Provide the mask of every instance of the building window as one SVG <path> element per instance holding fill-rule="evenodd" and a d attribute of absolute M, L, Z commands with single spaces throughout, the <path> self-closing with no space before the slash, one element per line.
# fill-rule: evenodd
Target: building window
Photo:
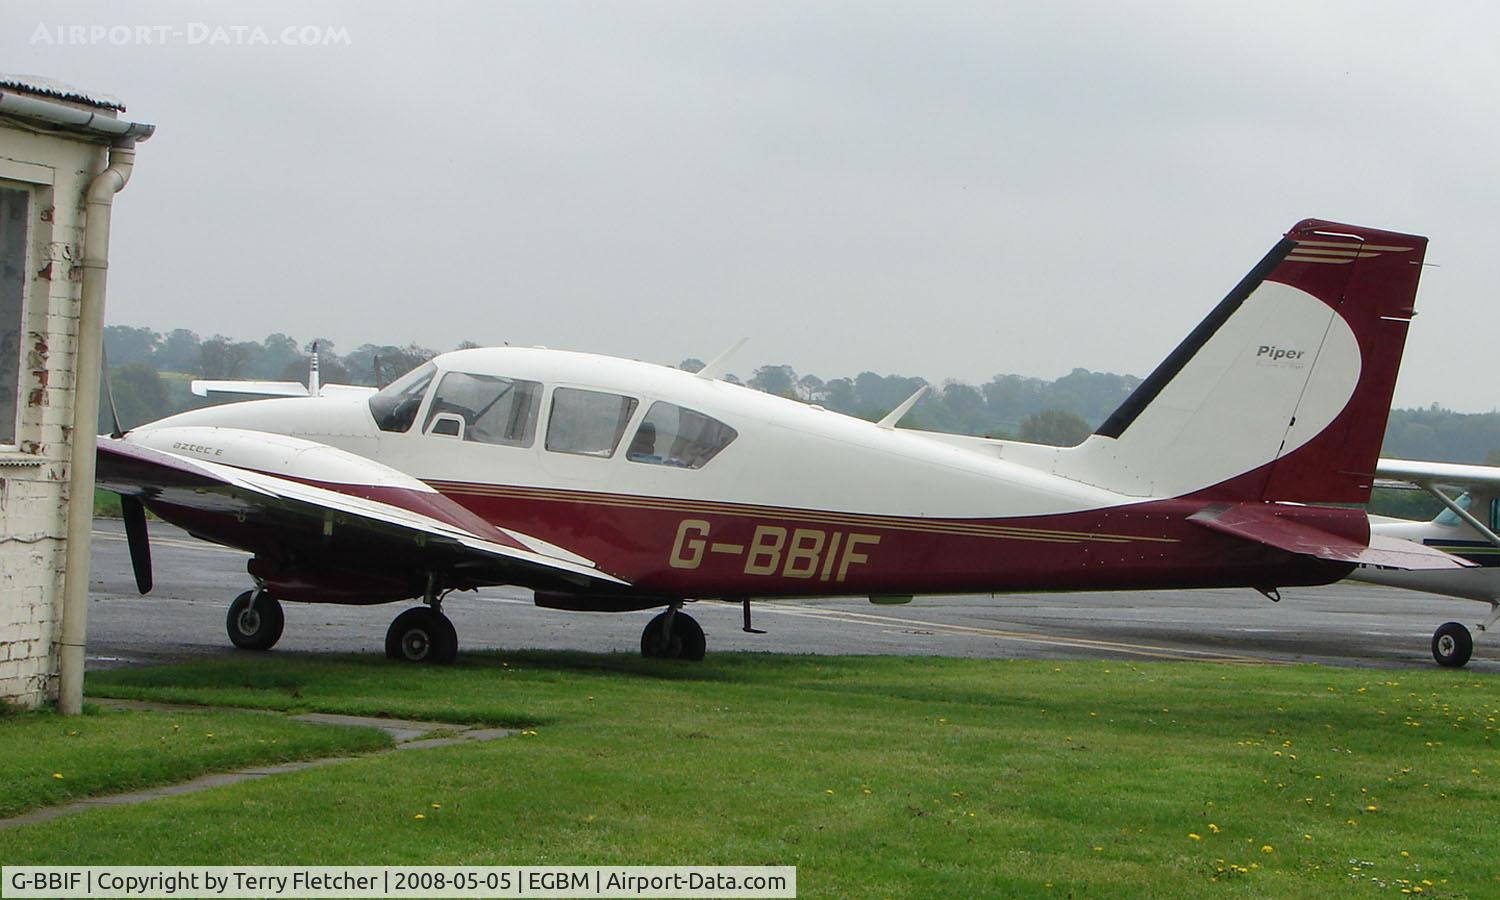
<path fill-rule="evenodd" d="M 20 380 L 24 315 L 23 304 L 28 271 L 28 227 L 30 220 L 30 190 L 0 185 L 0 445 L 16 446 L 17 442 L 18 414 L 22 386 Z"/>

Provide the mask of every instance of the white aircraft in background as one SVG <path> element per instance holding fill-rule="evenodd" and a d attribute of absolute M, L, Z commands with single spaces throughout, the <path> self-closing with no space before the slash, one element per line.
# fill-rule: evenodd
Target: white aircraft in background
<path fill-rule="evenodd" d="M 1500 620 L 1500 467 L 1401 460 L 1381 458 L 1375 471 L 1380 479 L 1425 490 L 1447 507 L 1435 519 L 1425 522 L 1371 515 L 1372 533 L 1419 543 L 1471 561 L 1474 567 L 1441 571 L 1403 571 L 1362 567 L 1349 576 L 1353 579 L 1490 603 L 1490 616 L 1476 628 L 1485 633 Z M 1432 654 L 1443 666 L 1462 667 L 1472 656 L 1473 635 L 1463 623 L 1449 622 L 1439 626 L 1432 639 Z M 1454 497 L 1443 488 L 1457 487 L 1463 492 Z"/>
<path fill-rule="evenodd" d="M 538 606 L 595 612 L 664 608 L 640 636 L 645 656 L 701 659 L 706 636 L 682 606 L 709 597 L 743 602 L 748 631 L 751 599 L 861 595 L 883 603 L 923 594 L 1244 586 L 1276 599 L 1278 587 L 1336 582 L 1357 569 L 1456 569 L 1471 565 L 1440 550 L 1372 532 L 1364 511 L 1340 506 L 1367 502 L 1427 243 L 1418 236 L 1307 219 L 1293 227 L 1099 429 L 1079 446 L 1065 448 L 896 428 L 915 395 L 876 424 L 723 382 L 727 353 L 698 373 L 597 355 L 540 349 L 492 348 L 445 353 L 382 389 L 283 385 L 294 396 L 197 409 L 99 440 L 98 482 L 122 495 L 133 566 L 143 594 L 152 585 L 145 508 L 201 538 L 249 550 L 252 587 L 231 604 L 226 628 L 236 646 L 267 650 L 283 633 L 282 601 L 369 604 L 420 598 L 387 632 L 386 654 L 401 660 L 451 662 L 459 642 L 440 605 L 446 592 L 504 583 L 532 587 Z"/>

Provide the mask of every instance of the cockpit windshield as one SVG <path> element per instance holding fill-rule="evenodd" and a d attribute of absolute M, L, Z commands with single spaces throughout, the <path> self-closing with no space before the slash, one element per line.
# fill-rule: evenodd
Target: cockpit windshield
<path fill-rule="evenodd" d="M 381 430 L 391 432 L 405 432 L 411 427 L 436 371 L 436 367 L 428 362 L 406 374 L 370 397 L 368 404 L 375 422 Z"/>

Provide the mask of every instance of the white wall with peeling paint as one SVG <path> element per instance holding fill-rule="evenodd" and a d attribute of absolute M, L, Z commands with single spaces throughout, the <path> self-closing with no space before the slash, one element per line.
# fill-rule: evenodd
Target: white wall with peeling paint
<path fill-rule="evenodd" d="M 102 143 L 0 117 L 0 186 L 29 191 L 31 204 L 27 240 L 27 271 L 19 338 L 19 372 L 15 440 L 0 446 L 0 701 L 30 708 L 56 699 L 58 684 L 57 640 L 63 593 L 69 465 L 74 399 L 74 363 L 78 334 L 85 191 L 92 176 L 105 165 L 106 149 Z"/>

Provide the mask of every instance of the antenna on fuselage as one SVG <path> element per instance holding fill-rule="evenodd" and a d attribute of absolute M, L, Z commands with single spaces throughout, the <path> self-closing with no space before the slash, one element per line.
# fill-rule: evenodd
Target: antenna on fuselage
<path fill-rule="evenodd" d="M 893 429 L 900 420 L 928 390 L 929 386 L 925 384 L 920 387 L 907 399 L 878 422 L 878 427 L 889 430 Z"/>
<path fill-rule="evenodd" d="M 748 336 L 741 339 L 707 364 L 696 373 L 698 377 L 708 380 L 713 380 L 721 376 L 727 368 L 729 362 L 748 340 Z"/>
<path fill-rule="evenodd" d="M 318 342 L 314 341 L 311 348 L 310 365 L 308 380 L 308 395 L 315 397 L 320 395 L 319 361 L 318 346 Z"/>

